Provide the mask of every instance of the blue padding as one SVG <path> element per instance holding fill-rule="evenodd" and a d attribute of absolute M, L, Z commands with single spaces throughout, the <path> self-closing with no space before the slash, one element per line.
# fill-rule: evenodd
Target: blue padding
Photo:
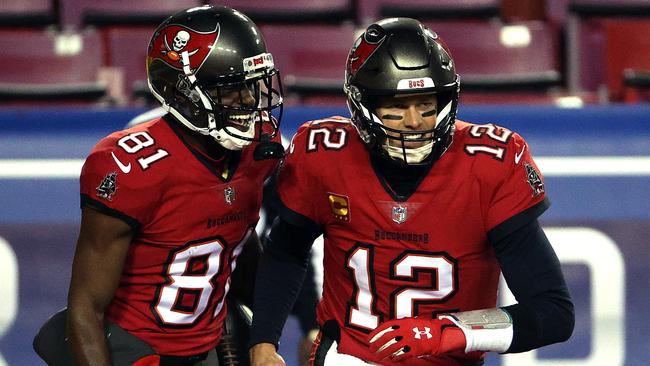
<path fill-rule="evenodd" d="M 567 109 L 548 106 L 502 105 L 474 105 L 466 106 L 461 105 L 458 118 L 477 123 L 496 123 L 519 131 L 523 134 L 540 134 L 549 135 L 573 133 L 585 136 L 600 135 L 605 132 L 613 132 L 619 134 L 639 133 L 650 134 L 646 129 L 648 117 L 650 113 L 650 105 L 637 105 L 589 106 L 578 109 Z M 38 109 L 17 108 L 0 110 L 0 118 L 3 132 L 21 131 L 19 132 L 86 130 L 115 130 L 120 129 L 135 116 L 147 110 L 140 108 L 103 109 L 88 108 L 84 109 L 42 108 Z M 289 106 L 284 110 L 283 125 L 288 131 L 294 131 L 301 123 L 309 120 L 337 115 L 349 116 L 348 109 L 344 106 L 317 107 Z"/>
<path fill-rule="evenodd" d="M 112 109 L 102 109 L 82 108 L 84 109 L 60 108 L 47 108 L 29 109 L 23 108 L 0 110 L 0 121 L 2 121 L 2 132 L 45 132 L 64 133 L 72 131 L 113 131 L 121 129 L 130 119 L 147 110 L 140 108 Z"/>
<path fill-rule="evenodd" d="M 460 108 L 460 118 L 479 123 L 493 122 L 517 131 L 527 139 L 535 156 L 634 155 L 650 156 L 650 131 L 647 127 L 650 106 L 632 106 L 589 107 L 581 109 L 561 109 L 553 107 L 500 105 L 502 106 L 470 106 Z M 137 108 L 108 110 L 92 109 L 17 109 L 0 111 L 0 159 L 83 159 L 98 140 L 113 131 L 121 129 L 129 120 L 146 110 Z M 617 177 L 613 178 L 591 177 L 546 177 L 547 187 L 553 206 L 544 217 L 550 219 L 631 219 L 650 218 L 650 205 L 646 187 L 650 186 L 650 177 Z M 79 216 L 78 202 L 78 183 L 75 179 L 55 180 L 0 180 L 0 222 L 59 221 L 77 221 Z M 347 115 L 347 108 L 340 107 L 290 107 L 286 109 L 282 127 L 285 135 L 291 135 L 300 124 L 306 121 L 336 115 Z"/>
<path fill-rule="evenodd" d="M 552 204 L 550 209 L 541 217 L 545 220 L 577 220 L 581 219 L 598 220 L 625 220 L 650 219 L 650 198 L 647 194 L 647 188 L 650 184 L 650 177 L 546 177 L 546 188 Z M 57 222 L 77 222 L 80 216 L 79 201 L 79 184 L 77 179 L 65 179 L 63 180 L 0 180 L 0 201 L 2 205 L 0 212 L 0 223 Z"/>

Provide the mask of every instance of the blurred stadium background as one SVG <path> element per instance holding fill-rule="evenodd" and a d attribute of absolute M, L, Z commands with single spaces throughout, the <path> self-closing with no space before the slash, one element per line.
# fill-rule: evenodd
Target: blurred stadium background
<path fill-rule="evenodd" d="M 33 335 L 50 313 L 64 306 L 79 219 L 78 176 L 82 161 L 97 140 L 155 106 L 146 86 L 145 57 L 149 38 L 157 23 L 178 9 L 206 4 L 224 4 L 243 11 L 259 24 L 283 76 L 287 106 L 282 128 L 289 137 L 304 120 L 336 114 L 348 115 L 341 89 L 345 58 L 357 32 L 374 19 L 392 16 L 410 16 L 424 21 L 447 41 L 461 76 L 460 118 L 479 123 L 496 123 L 521 133 L 529 142 L 546 180 L 552 207 L 541 219 L 563 264 L 576 305 L 577 325 L 571 341 L 526 354 L 488 357 L 488 366 L 612 365 L 643 366 L 650 364 L 650 331 L 648 277 L 650 225 L 650 127 L 650 0 L 238 0 L 216 1 L 184 0 L 0 0 L 0 279 L 0 365 L 42 365 L 30 347 Z M 280 350 L 291 366 L 296 364 L 299 329 L 291 319 L 285 330 Z M 504 302 L 512 301 L 505 287 L 501 295 Z"/>

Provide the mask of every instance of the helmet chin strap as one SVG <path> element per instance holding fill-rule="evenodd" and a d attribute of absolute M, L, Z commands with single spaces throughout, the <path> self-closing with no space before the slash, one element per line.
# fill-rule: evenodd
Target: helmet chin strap
<path fill-rule="evenodd" d="M 408 164 L 413 163 L 419 163 L 423 161 L 431 152 L 433 148 L 433 142 L 430 142 L 420 147 L 414 148 L 405 148 L 394 146 L 389 145 L 388 138 L 383 146 L 383 147 L 390 157 L 404 161 Z"/>
<path fill-rule="evenodd" d="M 246 146 L 250 145 L 252 141 L 237 138 L 233 136 L 226 131 L 239 134 L 252 139 L 255 135 L 255 123 L 251 123 L 247 131 L 241 131 L 231 126 L 227 126 L 223 129 L 216 129 L 210 130 L 209 135 L 213 137 L 225 148 L 229 150 L 242 150 Z M 256 117 L 252 117 L 253 119 Z"/>
<path fill-rule="evenodd" d="M 198 128 L 187 121 L 185 117 L 181 117 L 179 113 L 174 113 L 173 107 L 171 110 L 173 115 L 180 119 L 189 128 L 202 134 L 211 136 L 224 148 L 230 150 L 240 150 L 251 143 L 251 141 L 240 139 L 229 134 L 223 129 L 217 129 L 216 117 L 213 111 L 213 107 L 209 99 L 198 85 L 196 78 L 190 67 L 189 55 L 188 51 L 183 51 L 181 55 L 183 66 L 183 72 L 190 82 L 194 90 L 199 97 L 202 105 L 207 110 L 212 112 L 207 113 L 208 119 L 208 129 Z M 242 133 L 245 136 L 251 138 L 255 136 L 254 123 L 251 123 L 248 130 Z M 234 133 L 240 133 L 242 132 L 230 126 L 224 127 Z"/>

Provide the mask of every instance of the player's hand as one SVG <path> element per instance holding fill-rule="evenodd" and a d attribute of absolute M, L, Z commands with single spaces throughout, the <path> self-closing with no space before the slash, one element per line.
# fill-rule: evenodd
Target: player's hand
<path fill-rule="evenodd" d="M 395 362 L 426 356 L 433 356 L 453 351 L 464 350 L 466 345 L 464 332 L 448 319 L 403 318 L 386 322 L 379 325 L 369 336 L 370 351 L 376 353 L 381 360 L 388 358 Z"/>
<path fill-rule="evenodd" d="M 274 345 L 269 343 L 260 343 L 250 348 L 249 352 L 250 358 L 250 362 L 251 366 L 286 366 L 286 364 L 282 357 L 277 353 Z"/>

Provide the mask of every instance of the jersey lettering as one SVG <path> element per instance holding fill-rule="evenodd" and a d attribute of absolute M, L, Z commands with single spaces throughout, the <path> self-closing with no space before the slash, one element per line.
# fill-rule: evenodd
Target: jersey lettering
<path fill-rule="evenodd" d="M 124 149 L 128 153 L 132 154 L 136 153 L 142 149 L 150 146 L 155 143 L 154 139 L 146 132 L 142 131 L 143 132 L 138 132 L 132 133 L 123 137 L 118 141 L 118 145 Z"/>
<path fill-rule="evenodd" d="M 431 273 L 432 283 L 430 288 L 425 288 L 410 286 L 402 286 L 393 291 L 390 297 L 390 319 L 418 316 L 416 307 L 420 304 L 431 303 L 438 303 L 446 300 L 455 293 L 457 288 L 456 277 L 457 265 L 455 260 L 442 252 L 428 252 L 406 251 L 390 263 L 390 276 L 391 280 L 417 283 L 421 273 Z M 346 316 L 346 325 L 368 332 L 377 327 L 383 316 L 375 309 L 377 299 L 373 267 L 373 260 L 374 248 L 368 244 L 358 243 L 353 249 L 347 260 L 347 268 L 351 271 L 355 289 L 353 294 L 354 298 L 348 303 L 348 310 Z"/>
<path fill-rule="evenodd" d="M 326 150 L 341 150 L 347 143 L 347 133 L 345 129 L 341 128 L 330 129 L 325 127 L 314 129 L 309 130 L 309 136 L 307 146 L 307 152 L 311 152 L 318 151 L 319 145 L 323 145 Z"/>
<path fill-rule="evenodd" d="M 380 318 L 377 314 L 377 310 L 373 307 L 373 303 L 376 296 L 374 281 L 373 261 L 372 260 L 374 252 L 372 246 L 365 246 L 357 245 L 348 258 L 347 263 L 347 268 L 352 272 L 354 281 L 354 293 L 355 297 L 348 305 L 347 319 L 346 323 L 358 327 L 362 330 L 366 331 L 374 329 L 379 325 Z"/>
<path fill-rule="evenodd" d="M 479 153 L 485 154 L 489 155 L 498 160 L 503 161 L 506 149 L 502 147 L 495 146 L 481 145 L 465 145 L 465 150 L 468 154 L 473 156 Z"/>
<path fill-rule="evenodd" d="M 214 288 L 213 278 L 217 276 L 222 268 L 223 254 L 225 246 L 222 242 L 216 240 L 211 242 L 192 245 L 181 249 L 172 255 L 171 262 L 167 265 L 165 272 L 167 277 L 166 284 L 157 291 L 157 300 L 154 307 L 154 314 L 162 326 L 173 327 L 190 326 L 205 312 Z"/>
<path fill-rule="evenodd" d="M 476 125 L 472 126 L 469 132 L 471 136 L 479 138 L 485 135 L 494 140 L 502 143 L 507 144 L 509 139 L 512 135 L 512 131 L 504 128 L 493 125 Z"/>
<path fill-rule="evenodd" d="M 123 137 L 118 141 L 118 145 L 125 151 L 130 154 L 134 154 L 145 148 L 149 147 L 155 144 L 155 140 L 145 131 L 132 133 Z M 170 155 L 166 150 L 158 148 L 155 153 L 145 156 L 139 157 L 137 160 L 143 170 L 149 169 L 150 165 Z"/>
<path fill-rule="evenodd" d="M 431 253 L 411 251 L 406 251 L 392 263 L 390 268 L 391 278 L 408 282 L 418 282 L 419 274 L 430 273 L 432 278 L 431 288 L 415 288 L 408 286 L 404 286 L 397 289 L 391 294 L 391 317 L 395 319 L 417 316 L 416 305 L 424 303 L 438 303 L 447 300 L 455 291 L 457 287 L 454 282 L 455 262 L 444 253 Z"/>
<path fill-rule="evenodd" d="M 500 143 L 507 144 L 513 132 L 507 129 L 493 125 L 474 125 L 469 131 L 470 135 L 476 138 L 480 138 L 485 135 L 491 139 Z M 481 144 L 468 144 L 463 148 L 468 154 L 473 156 L 479 153 L 490 155 L 497 160 L 503 161 L 506 150 L 504 147 Z"/>

